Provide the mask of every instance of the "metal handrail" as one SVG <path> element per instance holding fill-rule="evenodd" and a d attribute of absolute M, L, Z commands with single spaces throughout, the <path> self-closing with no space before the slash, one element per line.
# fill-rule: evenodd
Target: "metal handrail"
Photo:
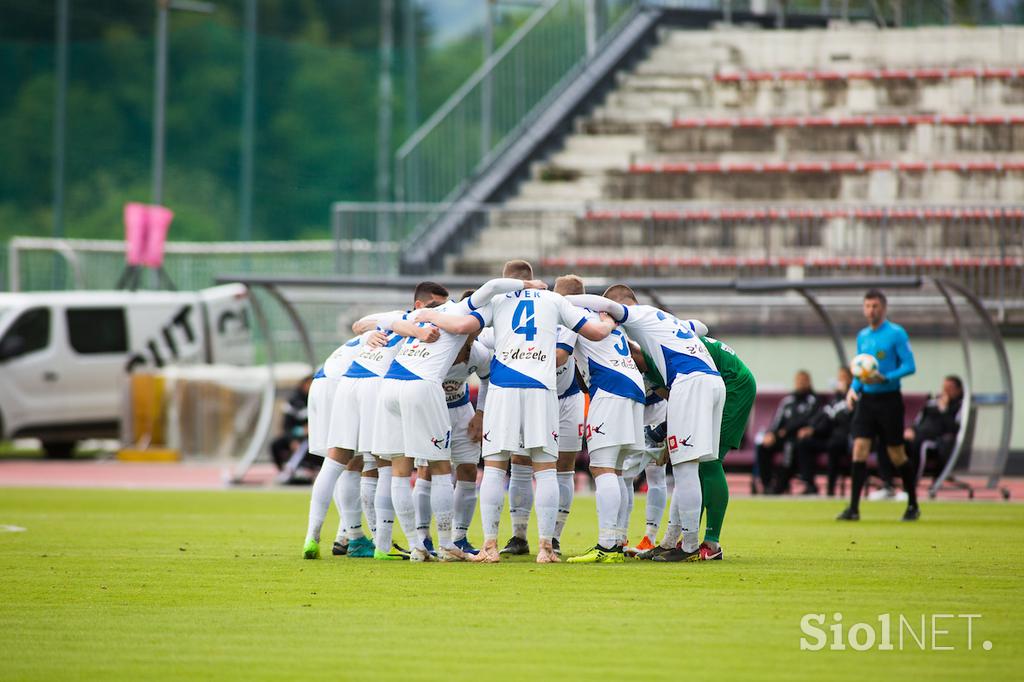
<path fill-rule="evenodd" d="M 474 87 L 493 72 L 496 65 L 530 33 L 537 24 L 557 5 L 560 0 L 547 0 L 544 4 L 529 16 L 526 22 L 509 37 L 496 52 L 491 55 L 423 124 L 401 145 L 396 153 L 396 158 L 400 160 L 405 158 L 456 106 L 466 99 Z"/>

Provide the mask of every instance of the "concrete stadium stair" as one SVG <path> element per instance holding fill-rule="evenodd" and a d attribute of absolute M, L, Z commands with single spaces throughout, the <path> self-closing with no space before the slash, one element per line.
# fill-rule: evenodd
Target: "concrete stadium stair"
<path fill-rule="evenodd" d="M 569 266 L 586 272 L 735 276 L 736 272 L 775 273 L 794 267 L 819 274 L 833 267 L 876 272 L 880 263 L 858 257 L 887 248 L 887 271 L 961 271 L 1024 266 L 1024 245 L 996 252 L 1006 232 L 1023 243 L 1022 220 L 930 216 L 883 222 L 866 216 L 758 217 L 747 220 L 594 218 L 594 206 L 626 210 L 760 208 L 783 205 L 817 210 L 857 205 L 922 208 L 930 206 L 999 207 L 1024 205 L 1024 30 L 1015 27 L 884 30 L 859 26 L 780 31 L 727 28 L 706 31 L 660 28 L 659 43 L 630 70 L 616 75 L 616 87 L 576 122 L 559 147 L 535 162 L 507 202 L 510 208 L 550 202 L 579 209 L 550 215 L 493 211 L 475 240 L 447 262 L 451 271 L 488 274 L 513 253 L 548 265 L 552 273 Z M 836 266 L 837 254 L 854 255 Z"/>

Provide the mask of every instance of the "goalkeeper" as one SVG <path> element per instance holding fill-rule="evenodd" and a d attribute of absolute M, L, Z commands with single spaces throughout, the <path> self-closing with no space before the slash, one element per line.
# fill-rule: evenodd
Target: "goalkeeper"
<path fill-rule="evenodd" d="M 739 447 L 744 436 L 756 393 L 756 382 L 752 373 L 729 345 L 709 336 L 700 336 L 701 340 L 711 355 L 726 386 L 726 398 L 723 411 L 718 459 L 700 463 L 699 468 L 706 525 L 704 540 L 700 547 L 701 560 L 722 560 L 723 552 L 719 542 L 729 500 L 729 490 L 722 463 L 726 454 L 731 450 Z M 664 381 L 658 374 L 654 363 L 644 354 L 639 358 L 634 354 L 638 366 L 650 382 L 657 386 L 664 387 Z"/>

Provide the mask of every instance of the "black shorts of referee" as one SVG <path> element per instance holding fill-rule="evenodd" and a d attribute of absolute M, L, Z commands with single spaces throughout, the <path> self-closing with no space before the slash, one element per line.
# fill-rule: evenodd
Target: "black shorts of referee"
<path fill-rule="evenodd" d="M 863 392 L 857 401 L 851 424 L 851 437 L 856 438 L 879 438 L 886 447 L 900 446 L 904 444 L 904 403 L 901 391 L 891 391 L 882 393 L 871 393 Z"/>

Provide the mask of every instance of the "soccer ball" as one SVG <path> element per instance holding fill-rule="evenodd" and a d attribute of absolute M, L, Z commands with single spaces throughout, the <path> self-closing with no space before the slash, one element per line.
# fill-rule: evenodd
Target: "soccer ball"
<path fill-rule="evenodd" d="M 861 353 L 855 356 L 852 360 L 850 366 L 850 370 L 855 379 L 863 380 L 862 381 L 878 373 L 878 364 L 876 359 L 873 355 Z"/>

